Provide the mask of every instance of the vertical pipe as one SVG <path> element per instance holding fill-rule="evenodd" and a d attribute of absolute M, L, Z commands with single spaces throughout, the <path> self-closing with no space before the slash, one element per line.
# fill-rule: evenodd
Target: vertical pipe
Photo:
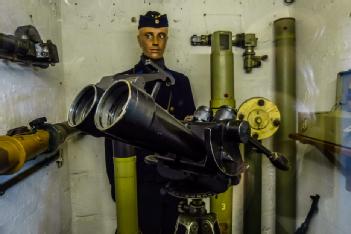
<path fill-rule="evenodd" d="M 249 169 L 245 172 L 244 187 L 244 216 L 243 220 L 244 224 L 243 228 L 244 230 L 243 234 L 254 234 L 261 233 L 261 209 L 262 187 L 262 175 L 261 177 L 262 169 L 262 155 L 257 152 L 256 149 L 248 145 L 245 145 L 245 162 L 249 164 Z"/>
<path fill-rule="evenodd" d="M 135 234 L 139 233 L 138 228 L 138 222 L 137 199 L 137 189 L 136 166 L 136 156 L 122 158 L 114 157 L 115 177 L 115 189 L 116 199 L 117 221 L 117 234 Z"/>
<path fill-rule="evenodd" d="M 277 170 L 276 175 L 276 234 L 283 234 L 294 233 L 296 226 L 296 146 L 294 140 L 288 138 L 288 134 L 296 132 L 296 62 L 295 29 L 295 18 L 282 18 L 274 21 L 274 37 L 275 59 L 275 87 L 276 103 L 281 113 L 282 119 L 280 127 L 274 137 L 274 145 L 275 151 L 279 152 L 286 156 L 290 164 L 290 170 L 286 172 Z"/>
<path fill-rule="evenodd" d="M 232 45 L 232 33 L 225 31 L 217 31 L 212 34 L 211 51 L 211 98 L 210 105 L 214 112 L 222 105 L 228 105 L 234 108 L 235 107 L 234 92 L 234 73 Z M 211 212 L 216 213 L 221 232 L 221 234 L 232 234 L 232 207 L 233 189 L 231 186 L 227 191 L 211 198 L 210 205 Z"/>
<path fill-rule="evenodd" d="M 232 49 L 232 33 L 225 31 L 217 31 L 212 34 L 211 51 L 211 97 L 210 104 L 211 108 L 215 111 L 222 105 L 227 105 L 235 108 L 234 91 L 234 61 Z"/>

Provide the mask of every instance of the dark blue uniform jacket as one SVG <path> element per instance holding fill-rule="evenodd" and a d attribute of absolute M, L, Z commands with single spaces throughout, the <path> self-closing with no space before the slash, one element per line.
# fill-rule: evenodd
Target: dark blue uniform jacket
<path fill-rule="evenodd" d="M 179 199 L 166 195 L 160 193 L 160 190 L 167 181 L 157 173 L 155 166 L 151 165 L 145 164 L 144 157 L 153 153 L 142 149 L 136 148 L 137 162 L 137 178 L 138 200 L 138 211 L 139 225 L 143 234 L 170 234 L 174 232 L 174 228 L 177 217 L 177 207 Z M 175 85 L 167 87 L 163 82 L 157 96 L 156 101 L 159 105 L 168 110 L 170 114 L 174 115 L 177 119 L 182 120 L 188 115 L 192 115 L 195 109 L 191 87 L 188 79 L 185 75 L 169 69 L 164 65 L 164 59 L 154 61 L 161 67 L 172 74 L 175 79 Z M 106 139 L 105 144 L 105 153 L 107 174 L 111 185 L 111 191 L 112 197 L 115 201 L 114 186 L 114 179 L 113 156 L 128 156 L 122 143 Z M 144 65 L 143 60 L 146 59 L 143 55 L 140 61 L 131 69 L 119 74 L 142 74 L 154 72 L 153 68 Z M 156 82 L 147 82 L 144 89 L 150 94 L 155 83 Z"/>

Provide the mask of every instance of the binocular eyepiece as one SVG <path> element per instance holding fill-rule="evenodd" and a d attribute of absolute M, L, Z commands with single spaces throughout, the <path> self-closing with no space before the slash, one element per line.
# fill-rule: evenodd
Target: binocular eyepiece
<path fill-rule="evenodd" d="M 68 116 L 68 123 L 70 127 L 74 127 L 80 130 L 85 133 L 89 134 L 96 137 L 102 137 L 107 135 L 97 129 L 94 123 L 94 117 L 96 110 L 97 105 L 104 91 L 95 85 L 88 85 L 79 92 L 79 93 L 75 98 L 69 109 Z"/>

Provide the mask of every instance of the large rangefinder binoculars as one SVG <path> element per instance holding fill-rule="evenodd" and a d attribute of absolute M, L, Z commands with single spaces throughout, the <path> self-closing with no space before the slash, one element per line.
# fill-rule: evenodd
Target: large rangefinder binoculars
<path fill-rule="evenodd" d="M 281 169 L 287 169 L 287 162 L 285 158 L 277 153 L 271 152 L 250 136 L 250 126 L 248 122 L 238 119 L 235 110 L 226 106 L 219 109 L 214 115 L 209 108 L 203 106 L 197 109 L 191 122 L 186 122 L 178 120 L 155 102 L 154 98 L 143 89 L 146 80 L 145 75 L 119 75 L 119 76 L 103 78 L 97 85 L 88 85 L 76 96 L 69 110 L 68 119 L 69 125 L 95 137 L 106 137 L 124 142 L 134 146 L 143 148 L 154 153 L 154 160 L 149 161 L 156 162 L 159 173 L 170 180 L 180 184 L 184 187 L 184 181 L 191 185 L 191 189 L 197 193 L 202 191 L 206 192 L 219 193 L 223 192 L 231 185 L 239 183 L 241 174 L 247 167 L 242 159 L 239 148 L 240 143 L 249 143 L 256 147 L 269 158 L 274 165 Z"/>

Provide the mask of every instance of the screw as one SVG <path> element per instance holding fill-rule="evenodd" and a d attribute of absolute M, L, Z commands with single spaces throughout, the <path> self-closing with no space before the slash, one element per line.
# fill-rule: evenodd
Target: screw
<path fill-rule="evenodd" d="M 264 106 L 265 105 L 265 101 L 263 99 L 259 99 L 258 102 L 259 107 L 260 106 Z"/>
<path fill-rule="evenodd" d="M 263 55 L 262 57 L 261 55 L 261 60 L 264 61 L 268 59 L 268 55 Z"/>

